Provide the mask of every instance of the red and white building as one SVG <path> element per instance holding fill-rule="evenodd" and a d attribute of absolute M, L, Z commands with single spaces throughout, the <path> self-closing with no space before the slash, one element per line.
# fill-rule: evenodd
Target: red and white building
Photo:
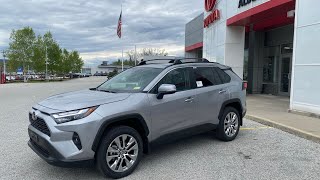
<path fill-rule="evenodd" d="M 211 61 L 217 62 L 231 66 L 236 73 L 248 81 L 248 93 L 254 93 L 269 94 L 286 96 L 290 96 L 290 110 L 302 111 L 320 114 L 320 53 L 318 54 L 320 38 L 320 0 L 204 0 L 204 13 L 195 18 L 186 25 L 186 46 L 185 48 L 187 57 L 204 57 Z"/>

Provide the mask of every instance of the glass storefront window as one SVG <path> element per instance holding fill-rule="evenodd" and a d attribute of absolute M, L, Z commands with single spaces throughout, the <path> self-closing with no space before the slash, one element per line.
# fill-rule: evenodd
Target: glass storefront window
<path fill-rule="evenodd" d="M 265 58 L 263 64 L 264 62 L 263 67 L 263 82 L 274 82 L 274 74 L 275 68 L 274 70 L 275 64 L 275 62 L 274 57 L 268 57 L 270 58 Z"/>
<path fill-rule="evenodd" d="M 263 68 L 263 82 L 268 83 L 276 83 L 277 81 L 278 73 L 277 68 L 280 55 L 279 49 L 280 51 L 280 46 L 275 46 L 271 47 L 265 47 L 264 51 Z"/>

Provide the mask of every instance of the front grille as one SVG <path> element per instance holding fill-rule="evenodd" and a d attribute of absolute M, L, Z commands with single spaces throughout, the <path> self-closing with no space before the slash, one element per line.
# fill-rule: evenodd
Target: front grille
<path fill-rule="evenodd" d="M 50 131 L 47 125 L 43 119 L 39 117 L 36 117 L 35 121 L 32 117 L 32 114 L 29 114 L 29 120 L 32 126 L 43 133 L 49 136 L 50 138 L 51 134 Z"/>

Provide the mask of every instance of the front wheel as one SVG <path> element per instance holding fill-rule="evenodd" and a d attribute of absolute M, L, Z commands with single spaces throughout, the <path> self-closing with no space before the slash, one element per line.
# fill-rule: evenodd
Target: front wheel
<path fill-rule="evenodd" d="M 217 136 L 220 140 L 225 141 L 231 141 L 235 139 L 239 132 L 240 126 L 240 118 L 238 110 L 232 107 L 226 107 L 223 114 L 222 118 L 220 120 L 219 125 L 217 131 Z"/>
<path fill-rule="evenodd" d="M 97 154 L 96 160 L 98 168 L 105 176 L 113 178 L 121 178 L 127 176 L 133 172 L 139 163 L 143 151 L 142 148 L 142 141 L 141 137 L 138 132 L 134 129 L 130 127 L 124 126 L 120 126 L 111 129 L 103 138 L 99 147 Z"/>

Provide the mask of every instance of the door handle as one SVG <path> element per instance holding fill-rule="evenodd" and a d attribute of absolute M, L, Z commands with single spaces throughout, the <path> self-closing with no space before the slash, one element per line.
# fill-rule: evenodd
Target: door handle
<path fill-rule="evenodd" d="M 186 99 L 185 102 L 193 102 L 194 98 L 192 97 L 190 97 Z"/>
<path fill-rule="evenodd" d="M 219 92 L 219 94 L 226 93 L 227 91 L 223 89 L 222 88 Z"/>

